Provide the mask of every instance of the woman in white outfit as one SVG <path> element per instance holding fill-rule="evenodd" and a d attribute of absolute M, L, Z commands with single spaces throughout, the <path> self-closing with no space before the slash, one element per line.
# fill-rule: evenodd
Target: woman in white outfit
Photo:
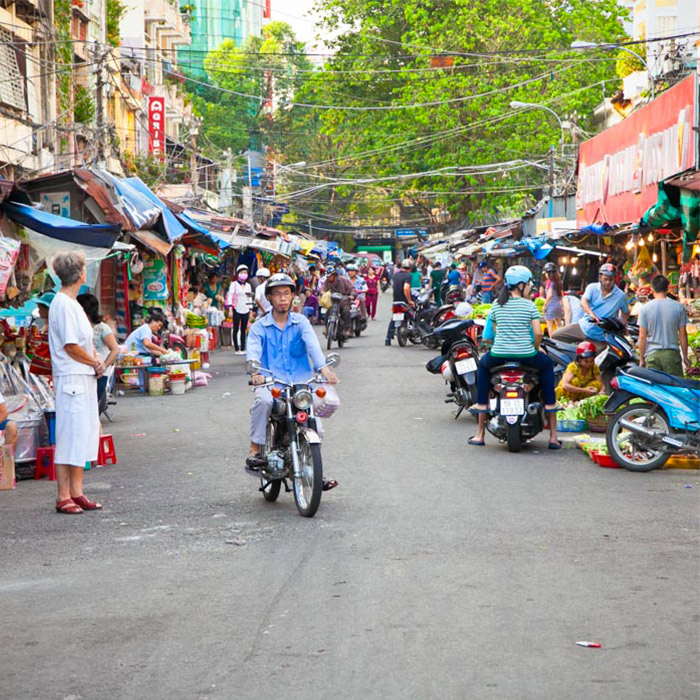
<path fill-rule="evenodd" d="M 86 463 L 97 460 L 100 433 L 96 381 L 104 373 L 104 365 L 95 352 L 92 326 L 76 297 L 86 280 L 85 256 L 80 252 L 61 253 L 53 261 L 54 270 L 63 285 L 51 303 L 49 317 L 49 336 L 56 405 L 56 445 L 54 458 L 56 466 L 58 493 L 56 505 L 57 512 L 67 514 L 79 514 L 86 510 L 102 509 L 100 504 L 89 500 L 83 493 L 83 471 Z"/>
<path fill-rule="evenodd" d="M 233 341 L 236 355 L 245 355 L 247 329 L 253 302 L 253 295 L 252 288 L 248 280 L 249 275 L 248 266 L 241 264 L 236 271 L 236 278 L 231 284 L 227 294 L 226 305 L 233 308 Z"/>

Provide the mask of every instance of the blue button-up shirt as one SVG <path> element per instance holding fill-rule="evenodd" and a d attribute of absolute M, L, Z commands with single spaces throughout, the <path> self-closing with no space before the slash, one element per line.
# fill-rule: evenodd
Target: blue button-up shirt
<path fill-rule="evenodd" d="M 615 286 L 609 295 L 604 297 L 601 290 L 600 282 L 588 284 L 583 296 L 587 301 L 591 309 L 598 318 L 617 318 L 619 312 L 628 313 L 629 309 L 625 293 L 619 287 Z M 605 342 L 604 330 L 597 326 L 587 313 L 579 321 L 579 325 L 586 336 L 594 340 Z"/>
<path fill-rule="evenodd" d="M 272 313 L 267 314 L 252 324 L 248 337 L 246 356 L 247 360 L 256 360 L 266 369 L 270 370 L 276 378 L 292 383 L 300 383 L 308 380 L 314 372 L 326 363 L 318 338 L 309 321 L 301 314 L 290 312 L 284 329 L 278 328 Z"/>

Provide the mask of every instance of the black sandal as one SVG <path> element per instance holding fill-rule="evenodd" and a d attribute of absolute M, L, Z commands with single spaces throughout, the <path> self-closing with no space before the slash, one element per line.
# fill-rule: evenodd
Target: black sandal
<path fill-rule="evenodd" d="M 250 471 L 259 471 L 267 465 L 267 460 L 259 453 L 255 455 L 250 455 L 246 460 L 246 469 Z"/>
<path fill-rule="evenodd" d="M 324 479 L 323 482 L 322 490 L 324 491 L 328 491 L 338 486 L 338 482 L 337 481 L 332 479 L 327 479 L 329 480 Z"/>

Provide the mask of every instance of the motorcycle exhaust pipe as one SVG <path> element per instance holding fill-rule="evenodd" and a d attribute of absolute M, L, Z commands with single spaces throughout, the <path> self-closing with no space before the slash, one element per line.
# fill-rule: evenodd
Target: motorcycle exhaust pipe
<path fill-rule="evenodd" d="M 527 413 L 532 416 L 536 415 L 541 411 L 542 407 L 541 403 L 537 402 L 536 402 L 529 404 L 527 408 Z"/>
<path fill-rule="evenodd" d="M 644 436 L 648 438 L 656 438 L 660 435 L 655 431 L 625 419 L 621 419 L 619 423 L 620 426 L 636 434 Z"/>

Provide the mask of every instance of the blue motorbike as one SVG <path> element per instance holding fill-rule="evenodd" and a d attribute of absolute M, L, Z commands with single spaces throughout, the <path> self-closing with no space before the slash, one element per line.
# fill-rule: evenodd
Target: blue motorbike
<path fill-rule="evenodd" d="M 644 472 L 662 467 L 673 452 L 684 451 L 697 453 L 700 449 L 700 381 L 684 379 L 656 370 L 634 366 L 619 369 L 610 383 L 613 390 L 604 408 L 606 414 L 613 414 L 607 428 L 606 439 L 609 455 L 621 466 L 631 471 Z"/>

